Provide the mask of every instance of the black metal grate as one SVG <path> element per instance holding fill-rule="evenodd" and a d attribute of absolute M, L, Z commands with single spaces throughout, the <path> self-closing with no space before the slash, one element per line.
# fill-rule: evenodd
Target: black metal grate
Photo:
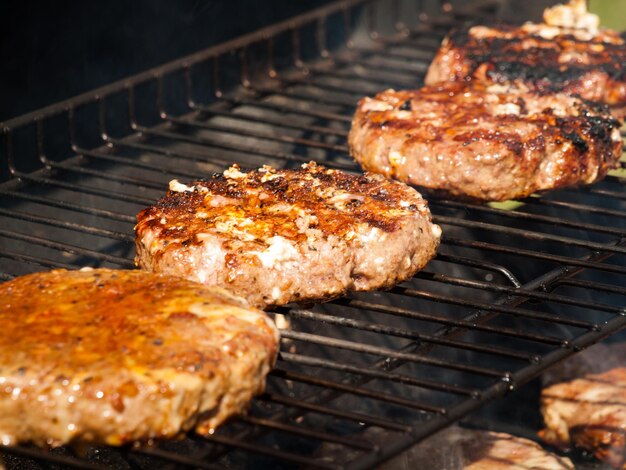
<path fill-rule="evenodd" d="M 209 437 L 190 435 L 184 440 L 140 449 L 91 448 L 80 454 L 68 447 L 45 452 L 28 446 L 2 448 L 7 464 L 123 468 L 166 466 L 208 468 L 318 468 L 369 468 L 538 375 L 545 368 L 625 326 L 626 192 L 619 172 L 594 187 L 561 191 L 520 201 L 515 208 L 431 199 L 431 208 L 445 235 L 437 259 L 413 279 L 387 292 L 359 294 L 321 305 L 277 309 L 274 313 L 283 327 L 281 356 L 269 379 L 266 393 L 254 401 L 249 415 L 232 420 Z M 415 2 L 351 0 L 342 1 L 65 102 L 2 124 L 6 180 L 0 187 L 0 276 L 4 279 L 46 268 L 92 266 L 132 268 L 134 215 L 163 194 L 170 178 L 189 179 L 224 169 L 228 164 L 292 166 L 314 159 L 336 168 L 360 171 L 348 155 L 345 142 L 354 106 L 359 97 L 390 87 L 417 87 L 446 30 L 464 20 L 484 18 L 494 10 L 476 8 L 464 12 L 435 4 L 428 11 Z"/>

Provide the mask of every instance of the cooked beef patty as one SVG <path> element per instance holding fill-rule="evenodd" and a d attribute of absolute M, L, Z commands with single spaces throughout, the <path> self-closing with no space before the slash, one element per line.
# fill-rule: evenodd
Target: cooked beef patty
<path fill-rule="evenodd" d="M 372 98 L 364 98 L 360 102 L 353 120 L 349 141 L 352 155 L 365 169 L 448 196 L 487 201 L 494 201 L 525 197 L 537 191 L 594 183 L 604 177 L 609 169 L 617 166 L 622 147 L 618 121 L 608 114 L 605 107 L 561 93 L 542 95 L 522 89 L 474 82 L 466 84 L 452 82 L 410 91 L 385 91 Z"/>
<path fill-rule="evenodd" d="M 53 446 L 80 441 L 113 445 L 171 437 L 195 427 L 200 433 L 208 433 L 230 415 L 241 412 L 253 395 L 263 391 L 266 376 L 276 357 L 278 346 L 278 331 L 265 313 L 249 308 L 243 301 L 219 289 L 211 289 L 186 280 L 139 271 L 98 269 L 75 271 L 58 270 L 27 275 L 0 285 L 0 372 L 0 443 L 10 445 L 26 441 Z"/>
<path fill-rule="evenodd" d="M 204 181 L 195 181 L 185 185 L 172 181 L 166 197 L 139 214 L 136 229 L 137 264 L 147 270 L 180 276 L 206 284 L 223 287 L 246 298 L 255 306 L 263 307 L 298 301 L 327 299 L 341 295 L 350 290 L 365 290 L 389 287 L 411 276 L 435 255 L 441 233 L 440 228 L 432 223 L 427 204 L 414 189 L 374 174 L 352 175 L 310 163 L 297 170 L 278 170 L 267 167 L 245 173 L 235 166 Z"/>
<path fill-rule="evenodd" d="M 541 395 L 542 409 L 546 428 L 541 434 L 546 441 L 555 446 L 566 447 L 574 445 L 591 452 L 598 458 L 608 463 L 615 468 L 626 468 L 626 368 L 620 367 L 598 374 L 589 374 L 574 380 L 553 385 L 543 390 Z"/>
<path fill-rule="evenodd" d="M 545 94 L 564 92 L 609 105 L 616 116 L 623 118 L 626 111 L 626 43 L 616 32 L 597 29 L 597 16 L 586 13 L 583 2 L 573 2 L 577 4 L 548 9 L 544 15 L 545 23 L 536 24 L 528 23 L 521 26 L 504 25 L 490 26 L 475 26 L 465 30 L 453 31 L 443 42 L 426 75 L 425 84 L 432 85 L 440 82 L 476 80 L 492 83 L 524 85 L 537 92 Z"/>

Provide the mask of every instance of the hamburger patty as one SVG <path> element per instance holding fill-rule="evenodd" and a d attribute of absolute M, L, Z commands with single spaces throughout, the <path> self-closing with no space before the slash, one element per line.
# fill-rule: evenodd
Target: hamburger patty
<path fill-rule="evenodd" d="M 440 228 L 432 223 L 427 204 L 414 189 L 373 174 L 356 176 L 310 163 L 297 170 L 276 170 L 267 166 L 245 174 L 236 166 L 205 181 L 194 181 L 189 186 L 173 181 L 165 197 L 139 214 L 136 229 L 136 264 L 147 270 L 180 276 L 206 284 L 223 287 L 248 299 L 251 304 L 259 307 L 335 297 L 352 290 L 366 290 L 390 286 L 411 276 L 435 255 L 441 233 Z"/>
<path fill-rule="evenodd" d="M 155 438 L 171 437 L 195 427 L 200 433 L 208 433 L 230 415 L 241 412 L 253 395 L 263 391 L 266 376 L 276 357 L 278 346 L 278 331 L 263 312 L 250 309 L 243 301 L 222 290 L 208 288 L 186 280 L 143 272 L 97 269 L 76 271 L 59 270 L 26 275 L 0 285 L 0 315 L 3 331 L 0 337 L 0 438 L 3 445 L 10 445 L 25 441 L 54 446 L 76 441 L 115 445 Z"/>
<path fill-rule="evenodd" d="M 626 368 L 620 367 L 598 374 L 589 374 L 571 381 L 553 385 L 543 390 L 541 395 L 542 409 L 546 427 L 541 433 L 543 439 L 555 446 L 568 447 L 572 444 L 592 452 L 596 457 L 608 463 L 615 468 L 626 468 Z"/>
<path fill-rule="evenodd" d="M 550 452 L 531 440 L 504 433 L 462 428 L 457 426 L 452 426 L 431 436 L 380 467 L 380 470 L 415 469 L 428 468 L 438 470 L 532 470 L 573 470 L 574 466 L 569 459 Z"/>
<path fill-rule="evenodd" d="M 593 183 L 603 178 L 608 170 L 616 166 L 621 154 L 622 142 L 618 128 L 620 123 L 609 115 L 604 106 L 586 102 L 573 96 L 557 93 L 545 96 L 515 88 L 474 83 L 445 83 L 411 91 L 385 91 L 372 98 L 364 98 L 359 102 L 349 136 L 350 151 L 363 168 L 448 196 L 488 201 L 502 200 L 525 197 L 536 191 Z"/>
<path fill-rule="evenodd" d="M 623 118 L 626 111 L 626 46 L 623 39 L 613 31 L 597 29 L 598 17 L 586 13 L 583 1 L 575 5 L 561 6 L 546 10 L 544 14 L 545 23 L 536 24 L 528 23 L 521 26 L 504 25 L 492 26 L 475 26 L 465 30 L 454 31 L 444 40 L 426 75 L 425 84 L 430 85 L 447 81 L 466 81 L 470 79 L 493 83 L 523 85 L 535 91 L 546 94 L 560 92 L 577 95 L 585 99 L 602 102 L 610 106 L 616 116 Z"/>

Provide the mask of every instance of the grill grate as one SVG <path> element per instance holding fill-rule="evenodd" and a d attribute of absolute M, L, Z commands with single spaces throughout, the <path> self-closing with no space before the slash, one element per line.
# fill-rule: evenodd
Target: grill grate
<path fill-rule="evenodd" d="M 209 437 L 190 435 L 182 441 L 135 449 L 90 448 L 81 453 L 67 447 L 46 452 L 27 446 L 1 448 L 7 464 L 126 468 L 163 466 L 209 468 L 258 467 L 369 468 L 537 376 L 543 369 L 625 327 L 626 192 L 619 172 L 595 187 L 562 191 L 521 201 L 514 209 L 436 199 L 430 201 L 435 220 L 445 231 L 438 258 L 410 281 L 387 292 L 364 293 L 309 307 L 279 308 L 273 313 L 284 327 L 280 357 L 265 394 L 255 400 L 248 416 L 236 418 Z M 171 178 L 189 179 L 223 169 L 232 162 L 252 168 L 264 164 L 290 168 L 313 159 L 340 170 L 359 171 L 347 153 L 345 141 L 356 99 L 388 87 L 417 87 L 439 43 L 451 25 L 492 14 L 480 8 L 464 11 L 413 8 L 415 2 L 351 0 L 339 2 L 76 98 L 2 124 L 7 174 L 0 188 L 0 277 L 4 280 L 36 270 L 87 265 L 132 268 L 134 215 L 163 194 Z"/>

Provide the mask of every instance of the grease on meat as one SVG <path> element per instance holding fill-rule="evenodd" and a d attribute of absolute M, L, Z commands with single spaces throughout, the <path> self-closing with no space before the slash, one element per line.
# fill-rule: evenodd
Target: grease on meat
<path fill-rule="evenodd" d="M 0 285 L 0 318 L 2 325 L 0 340 L 0 440 L 5 446 L 27 441 L 40 445 L 57 445 L 80 442 L 114 445 L 172 437 L 194 428 L 201 433 L 208 433 L 231 415 L 245 410 L 250 399 L 264 389 L 265 377 L 275 360 L 278 348 L 278 330 L 264 313 L 250 308 L 244 301 L 222 290 L 209 288 L 185 280 L 143 272 L 98 269 L 75 271 L 58 270 L 26 275 Z"/>

